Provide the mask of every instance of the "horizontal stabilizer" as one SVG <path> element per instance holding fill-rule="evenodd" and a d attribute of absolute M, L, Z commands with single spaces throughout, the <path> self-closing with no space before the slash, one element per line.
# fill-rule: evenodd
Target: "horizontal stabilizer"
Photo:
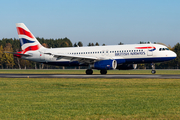
<path fill-rule="evenodd" d="M 9 53 L 15 55 L 13 56 L 18 55 L 28 57 L 32 55 L 26 54 L 25 54 L 14 52 L 10 52 L 6 51 L 3 53 Z"/>

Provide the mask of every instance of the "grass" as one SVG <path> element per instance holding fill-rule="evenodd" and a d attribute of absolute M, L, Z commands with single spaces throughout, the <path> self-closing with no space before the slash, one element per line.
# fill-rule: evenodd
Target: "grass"
<path fill-rule="evenodd" d="M 0 74 L 6 74 L 4 73 L 9 74 L 85 74 L 86 69 L 82 70 L 75 69 L 73 70 L 65 70 L 59 69 L 61 70 L 57 69 L 56 70 L 54 69 L 49 69 L 51 70 L 47 69 L 37 70 L 31 69 L 23 70 L 25 69 L 18 70 L 20 69 L 1 69 L 0 72 Z M 106 74 L 151 74 L 151 70 L 108 70 L 108 73 Z M 180 70 L 179 69 L 163 70 L 158 70 L 157 68 L 156 73 L 157 74 L 180 74 Z M 93 74 L 100 74 L 100 71 L 98 70 L 93 70 Z"/>
<path fill-rule="evenodd" d="M 108 119 L 152 119 L 180 119 L 180 79 L 113 79 L 73 79 L 43 78 L 39 79 L 27 78 L 0 78 L 0 119 L 53 119 L 51 120 L 58 119 Z"/>

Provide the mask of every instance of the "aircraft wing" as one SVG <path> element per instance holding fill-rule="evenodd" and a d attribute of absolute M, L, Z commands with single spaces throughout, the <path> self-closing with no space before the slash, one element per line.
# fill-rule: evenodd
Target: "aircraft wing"
<path fill-rule="evenodd" d="M 78 55 L 66 54 L 59 54 L 47 53 L 43 53 L 45 54 L 52 55 L 52 56 L 57 58 L 57 60 L 62 59 L 67 59 L 71 61 L 71 62 L 74 61 L 79 61 L 81 63 L 94 63 L 94 62 L 106 59 L 108 58 L 97 57 L 85 56 Z"/>

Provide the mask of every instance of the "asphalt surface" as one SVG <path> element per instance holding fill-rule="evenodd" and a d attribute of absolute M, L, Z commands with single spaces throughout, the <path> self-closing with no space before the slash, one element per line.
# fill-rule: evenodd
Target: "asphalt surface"
<path fill-rule="evenodd" d="M 156 74 L 148 75 L 138 75 L 132 74 L 126 75 L 128 74 L 124 75 L 108 75 L 110 74 L 104 75 L 96 74 L 92 75 L 78 74 L 0 74 L 0 78 L 116 78 L 123 79 L 121 78 L 125 79 L 140 78 L 156 78 L 160 79 L 158 78 L 167 79 L 180 79 L 180 75 L 160 75 Z"/>

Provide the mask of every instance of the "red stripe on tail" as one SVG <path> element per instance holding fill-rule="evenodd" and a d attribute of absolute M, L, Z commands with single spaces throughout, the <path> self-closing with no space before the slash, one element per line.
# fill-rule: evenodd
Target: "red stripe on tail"
<path fill-rule="evenodd" d="M 34 45 L 36 46 L 30 46 L 23 50 L 23 54 L 27 52 L 28 51 L 34 51 L 39 49 L 41 47 L 38 45 Z"/>
<path fill-rule="evenodd" d="M 32 34 L 29 32 L 20 27 L 17 27 L 18 35 L 25 35 L 31 38 L 34 38 Z"/>

